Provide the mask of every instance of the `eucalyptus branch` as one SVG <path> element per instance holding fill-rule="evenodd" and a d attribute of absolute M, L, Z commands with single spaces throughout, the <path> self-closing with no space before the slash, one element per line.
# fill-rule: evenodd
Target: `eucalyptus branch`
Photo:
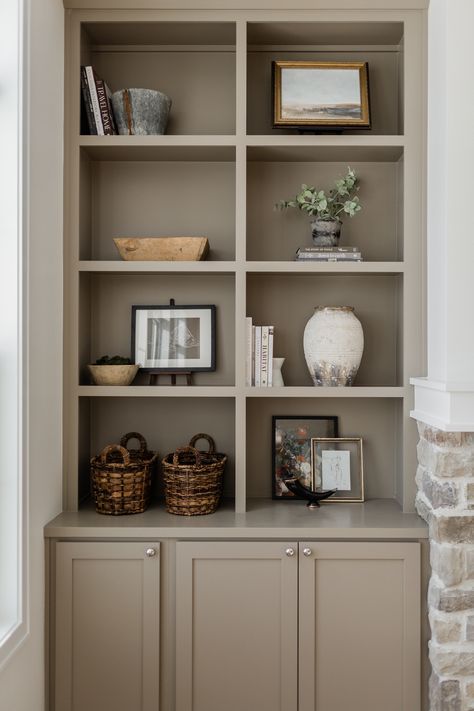
<path fill-rule="evenodd" d="M 296 208 L 322 220 L 336 220 L 341 221 L 339 215 L 344 213 L 352 217 L 362 209 L 357 193 L 359 189 L 358 180 L 354 170 L 349 167 L 346 176 L 335 181 L 335 189 L 331 189 L 328 194 L 323 190 L 303 184 L 300 192 L 293 199 L 280 201 L 275 205 L 276 209 Z"/>

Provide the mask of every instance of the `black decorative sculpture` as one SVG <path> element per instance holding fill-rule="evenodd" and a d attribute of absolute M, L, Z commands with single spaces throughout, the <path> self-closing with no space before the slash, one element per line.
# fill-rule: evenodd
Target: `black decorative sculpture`
<path fill-rule="evenodd" d="M 307 507 L 312 509 L 316 508 L 320 508 L 320 501 L 327 499 L 331 496 L 336 493 L 337 489 L 322 491 L 313 491 L 301 484 L 298 477 L 291 477 L 293 478 L 284 479 L 285 486 L 294 494 L 308 500 Z"/>

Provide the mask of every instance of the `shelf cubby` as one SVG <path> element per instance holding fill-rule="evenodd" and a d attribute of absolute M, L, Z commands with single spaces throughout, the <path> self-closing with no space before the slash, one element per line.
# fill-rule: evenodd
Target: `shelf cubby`
<path fill-rule="evenodd" d="M 358 246 L 365 261 L 395 262 L 403 260 L 403 148 L 399 146 L 342 146 L 337 145 L 314 145 L 249 147 L 247 170 L 247 261 L 292 260 L 298 247 L 311 245 L 310 217 L 294 209 L 275 210 L 275 204 L 282 199 L 290 199 L 299 192 L 303 183 L 327 189 L 346 173 L 349 164 L 356 172 L 360 181 L 360 198 L 363 209 L 356 217 L 344 219 L 340 245 Z"/>
<path fill-rule="evenodd" d="M 91 457 L 100 453 L 106 445 L 120 441 L 122 435 L 131 431 L 137 431 L 144 435 L 150 449 L 159 452 L 159 462 L 156 473 L 153 499 L 162 498 L 163 483 L 161 460 L 166 454 L 188 444 L 192 436 L 201 432 L 213 434 L 218 452 L 225 452 L 228 457 L 224 480 L 224 497 L 234 499 L 235 493 L 235 403 L 233 397 L 219 398 L 175 398 L 168 392 L 166 396 L 157 398 L 127 397 L 80 397 L 80 403 L 78 500 L 83 501 L 89 496 L 89 462 Z M 202 440 L 197 446 L 204 450 L 208 444 Z"/>
<path fill-rule="evenodd" d="M 278 22 L 249 22 L 247 28 L 248 49 L 247 54 L 247 133 L 252 134 L 276 133 L 281 134 L 295 133 L 294 129 L 272 129 L 272 62 L 276 60 L 335 61 L 367 61 L 369 65 L 370 95 L 372 114 L 371 134 L 403 134 L 404 126 L 403 100 L 404 96 L 404 27 L 402 22 Z"/>
<path fill-rule="evenodd" d="M 192 235 L 207 236 L 210 242 L 209 260 L 234 260 L 235 253 L 235 148 L 222 146 L 216 154 L 212 150 L 205 161 L 207 148 L 198 146 L 193 158 L 193 147 L 171 146 L 154 146 L 154 159 L 144 160 L 136 155 L 136 150 L 147 152 L 147 146 L 127 146 L 119 147 L 82 147 L 81 152 L 80 206 L 81 210 L 79 259 L 84 260 L 121 260 L 112 238 L 117 237 Z M 172 158 L 176 150 L 184 160 Z M 123 159 L 129 151 L 131 160 Z M 214 209 L 218 203 L 220 210 Z"/>
<path fill-rule="evenodd" d="M 79 357 L 80 383 L 84 385 L 90 382 L 85 366 L 106 354 L 111 355 L 118 354 L 128 357 L 131 351 L 131 305 L 167 305 L 170 298 L 174 298 L 177 305 L 216 305 L 216 372 L 194 373 L 194 383 L 199 386 L 233 386 L 235 377 L 235 288 L 233 275 L 216 274 L 204 280 L 199 275 L 175 274 L 93 274 L 80 274 L 80 314 Z M 149 382 L 145 373 L 139 373 L 135 381 L 136 386 L 145 385 Z"/>
<path fill-rule="evenodd" d="M 312 398 L 260 398 L 248 397 L 247 402 L 247 469 L 246 482 L 247 496 L 251 499 L 271 499 L 272 463 L 272 416 L 303 415 L 338 416 L 339 437 L 363 437 L 363 450 L 366 499 L 396 499 L 401 501 L 402 491 L 402 441 L 401 430 L 403 411 L 403 398 L 366 398 L 362 399 L 322 397 Z M 292 505 L 292 502 L 283 501 L 274 503 L 280 506 Z"/>
<path fill-rule="evenodd" d="M 401 368 L 402 338 L 400 330 L 402 321 L 401 304 L 403 284 L 399 275 L 290 274 L 254 274 L 247 274 L 247 311 L 255 324 L 271 324 L 275 326 L 274 343 L 274 356 L 286 357 L 283 372 L 286 387 L 311 386 L 311 381 L 304 357 L 303 344 L 303 334 L 306 323 L 313 314 L 314 307 L 323 305 L 340 306 L 354 306 L 356 314 L 363 326 L 365 346 L 361 364 L 356 380 L 356 386 L 399 386 L 403 383 Z"/>
<path fill-rule="evenodd" d="M 235 90 L 236 84 L 235 23 L 229 22 L 88 22 L 82 23 L 82 64 L 92 64 L 97 72 L 108 84 L 112 92 L 123 88 L 144 87 L 161 91 L 173 99 L 167 134 L 235 134 Z"/>

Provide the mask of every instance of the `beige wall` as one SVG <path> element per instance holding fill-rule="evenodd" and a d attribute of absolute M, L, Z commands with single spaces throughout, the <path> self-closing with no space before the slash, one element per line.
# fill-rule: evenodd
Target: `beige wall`
<path fill-rule="evenodd" d="M 26 62 L 30 124 L 28 169 L 29 195 L 25 199 L 30 211 L 26 218 L 29 258 L 28 293 L 29 379 L 29 432 L 26 457 L 29 469 L 29 543 L 28 586 L 29 633 L 22 644 L 12 655 L 0 672 L 0 711 L 40 711 L 44 710 L 44 558 L 43 525 L 61 510 L 61 405 L 62 383 L 62 157 L 63 55 L 63 10 L 61 0 L 25 0 L 30 36 L 25 38 L 30 55 Z"/>

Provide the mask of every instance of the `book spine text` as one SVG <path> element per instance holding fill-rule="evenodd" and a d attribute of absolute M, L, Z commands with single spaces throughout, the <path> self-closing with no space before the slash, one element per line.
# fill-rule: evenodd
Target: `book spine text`
<path fill-rule="evenodd" d="M 98 135 L 104 135 L 104 129 L 102 123 L 101 115 L 95 81 L 93 68 L 90 66 L 85 66 L 86 71 L 87 79 L 92 106 L 95 121 Z"/>
<path fill-rule="evenodd" d="M 261 384 L 261 360 L 262 332 L 262 328 L 256 325 L 255 330 L 255 365 L 254 369 L 255 373 L 255 386 L 260 388 Z"/>
<path fill-rule="evenodd" d="M 261 387 L 268 387 L 268 359 L 269 337 L 269 326 L 262 326 L 262 340 L 261 363 Z"/>

